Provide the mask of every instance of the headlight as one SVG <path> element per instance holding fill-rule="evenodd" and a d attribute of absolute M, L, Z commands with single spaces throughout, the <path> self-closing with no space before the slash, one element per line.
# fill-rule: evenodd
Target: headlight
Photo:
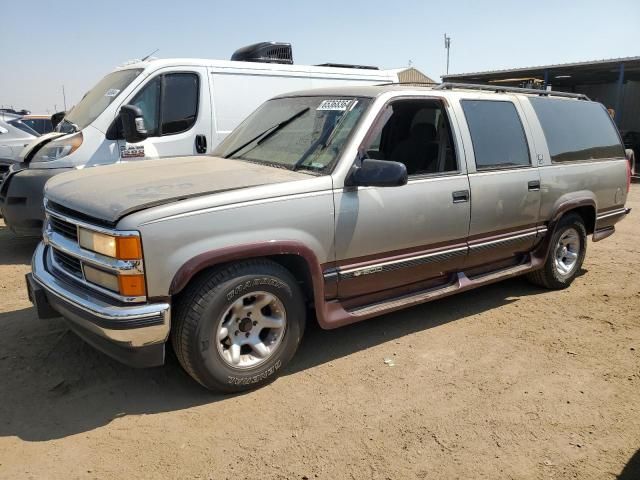
<path fill-rule="evenodd" d="M 83 141 L 83 136 L 81 132 L 77 132 L 77 133 L 54 140 L 45 145 L 35 156 L 34 161 L 51 161 L 63 158 L 69 155 L 78 149 L 81 145 Z"/>
<path fill-rule="evenodd" d="M 86 280 L 92 283 L 108 289 L 115 292 L 119 292 L 119 287 L 118 276 L 90 266 L 85 264 L 84 267 L 84 274 Z"/>
<path fill-rule="evenodd" d="M 78 231 L 78 243 L 82 248 L 113 258 L 121 260 L 142 260 L 142 248 L 139 236 L 117 236 L 105 234 L 80 227 Z M 146 294 L 144 274 L 126 273 L 116 273 L 110 272 L 84 264 L 84 272 L 86 280 L 94 284 L 118 293 L 123 296 L 134 297 L 140 297 Z"/>
<path fill-rule="evenodd" d="M 114 236 L 96 232 L 81 227 L 79 230 L 79 243 L 82 248 L 114 258 L 122 260 L 140 260 L 142 257 L 142 250 L 139 236 Z"/>
<path fill-rule="evenodd" d="M 117 293 L 123 296 L 130 297 L 140 297 L 146 295 L 145 280 L 144 275 L 139 274 L 127 275 L 110 273 L 94 267 L 84 264 L 84 271 L 85 279 L 89 282 Z"/>

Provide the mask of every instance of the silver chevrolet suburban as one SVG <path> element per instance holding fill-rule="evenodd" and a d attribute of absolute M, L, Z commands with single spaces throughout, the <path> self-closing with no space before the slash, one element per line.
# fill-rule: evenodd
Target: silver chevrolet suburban
<path fill-rule="evenodd" d="M 335 328 L 522 274 L 545 288 L 566 288 L 580 271 L 590 234 L 596 242 L 614 233 L 614 225 L 628 213 L 629 167 L 618 131 L 604 107 L 581 95 L 546 91 L 452 84 L 429 87 L 395 85 L 324 89 L 282 95 L 264 103 L 219 146 L 212 156 L 117 165 L 62 174 L 46 183 L 44 239 L 35 252 L 26 284 L 40 317 L 64 316 L 73 330 L 98 349 L 134 367 L 162 365 L 169 340 L 181 364 L 192 377 L 207 388 L 234 393 L 271 382 L 294 355 L 303 335 L 309 312 L 323 328 Z M 124 128 L 130 143 L 145 123 L 131 111 Z"/>

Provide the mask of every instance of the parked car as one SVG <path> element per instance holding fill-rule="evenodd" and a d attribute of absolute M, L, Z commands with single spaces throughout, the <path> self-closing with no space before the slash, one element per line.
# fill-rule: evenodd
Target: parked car
<path fill-rule="evenodd" d="M 57 124 L 55 132 L 42 136 L 24 152 L 23 163 L 13 169 L 0 192 L 0 207 L 8 227 L 17 235 L 40 236 L 44 217 L 42 198 L 43 186 L 52 176 L 75 169 L 126 161 L 211 153 L 221 140 L 250 113 L 268 98 L 287 91 L 334 85 L 367 85 L 398 81 L 397 72 L 378 70 L 374 67 L 358 68 L 293 65 L 290 44 L 262 43 L 239 49 L 230 61 L 189 59 L 151 59 L 128 64 L 107 75 Z M 119 113 L 122 106 L 128 104 L 141 108 L 147 133 L 145 140 L 131 144 L 123 137 Z"/>
<path fill-rule="evenodd" d="M 52 178 L 45 189 L 47 217 L 43 241 L 36 249 L 28 281 L 30 296 L 42 318 L 62 314 L 72 328 L 94 346 L 128 364 L 146 367 L 163 364 L 166 341 L 170 341 L 185 371 L 207 388 L 232 392 L 259 386 L 273 380 L 294 355 L 304 333 L 309 308 L 322 328 L 334 328 L 519 275 L 550 289 L 567 288 L 581 270 L 590 234 L 595 242 L 614 234 L 614 225 L 628 214 L 629 169 L 617 129 L 603 106 L 581 95 L 503 88 L 487 92 L 476 86 L 444 85 L 434 88 L 379 86 L 321 89 L 283 95 L 266 102 L 244 122 L 208 157 L 181 158 L 76 171 Z M 126 117 L 124 131 L 131 135 L 139 119 Z"/>
<path fill-rule="evenodd" d="M 19 125 L 19 117 L 6 114 L 0 115 L 0 180 L 12 164 L 18 162 L 19 153 L 33 140 L 38 136 L 38 133 L 25 126 Z"/>
<path fill-rule="evenodd" d="M 22 116 L 22 117 L 17 121 L 27 126 L 41 135 L 52 132 L 53 130 L 53 126 L 50 115 L 41 115 L 30 114 Z"/>

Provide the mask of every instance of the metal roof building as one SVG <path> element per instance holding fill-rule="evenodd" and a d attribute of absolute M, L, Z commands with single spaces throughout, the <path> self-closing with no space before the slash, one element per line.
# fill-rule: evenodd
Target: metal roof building
<path fill-rule="evenodd" d="M 395 71 L 398 75 L 399 82 L 402 83 L 431 84 L 437 84 L 437 82 L 426 75 L 419 70 L 413 67 L 404 67 L 402 68 L 393 69 L 390 71 Z"/>
<path fill-rule="evenodd" d="M 445 75 L 443 81 L 452 82 L 479 83 L 500 86 L 514 86 L 557 90 L 585 94 L 593 100 L 600 102 L 615 112 L 615 119 L 628 147 L 640 153 L 640 56 L 562 64 L 556 64 L 499 70 Z"/>

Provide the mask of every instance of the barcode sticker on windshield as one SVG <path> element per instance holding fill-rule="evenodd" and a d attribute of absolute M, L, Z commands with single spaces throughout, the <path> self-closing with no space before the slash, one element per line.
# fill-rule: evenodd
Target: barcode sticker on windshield
<path fill-rule="evenodd" d="M 120 91 L 119 89 L 112 89 L 114 88 L 107 90 L 106 94 L 105 92 L 105 97 L 113 97 L 117 96 Z"/>
<path fill-rule="evenodd" d="M 346 111 L 347 109 L 353 101 L 352 99 L 333 99 L 331 100 L 325 100 L 320 103 L 316 110 L 321 111 L 321 110 L 340 111 Z"/>

